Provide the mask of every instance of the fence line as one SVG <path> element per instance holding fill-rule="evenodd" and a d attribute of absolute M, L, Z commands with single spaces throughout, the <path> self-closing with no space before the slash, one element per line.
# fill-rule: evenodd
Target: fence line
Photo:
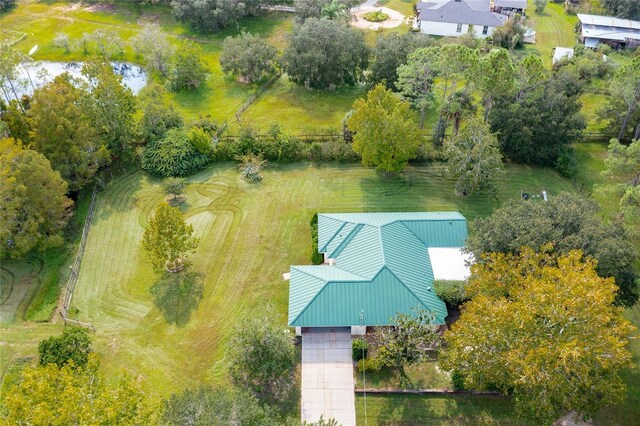
<path fill-rule="evenodd" d="M 241 122 L 240 117 L 243 112 L 263 93 L 280 78 L 282 72 L 277 72 L 274 76 L 257 89 L 255 93 L 250 96 L 235 112 L 235 117 L 239 124 Z"/>
<path fill-rule="evenodd" d="M 27 36 L 27 33 L 13 30 L 6 29 L 2 29 L 2 32 L 14 33 L 21 36 L 16 40 L 12 40 L 12 41 L 1 43 L 4 45 L 8 46 L 12 46 L 17 43 L 19 42 Z"/>
<path fill-rule="evenodd" d="M 87 238 L 91 224 L 94 209 L 97 192 L 97 185 L 93 191 L 89 210 L 84 225 L 80 243 L 76 257 L 72 266 L 70 275 L 65 288 L 65 292 L 63 302 L 61 307 L 60 314 L 65 322 L 65 323 L 70 322 L 83 326 L 87 326 L 95 330 L 93 325 L 68 318 L 67 316 L 74 290 L 76 285 L 81 264 L 85 248 Z"/>
<path fill-rule="evenodd" d="M 313 134 L 300 134 L 286 135 L 304 142 L 319 142 L 331 140 L 339 140 L 345 138 L 345 134 L 341 132 L 339 133 Z M 609 142 L 610 139 L 617 137 L 617 135 L 601 132 L 583 132 L 580 138 L 583 142 Z M 231 142 L 236 141 L 242 137 L 239 135 L 222 135 L 217 138 L 218 141 Z M 272 138 L 274 135 L 266 134 L 258 134 L 252 136 L 258 139 Z M 425 139 L 430 139 L 435 136 L 432 134 L 425 134 Z M 226 120 L 222 127 L 225 130 L 227 126 Z M 451 135 L 445 135 L 446 137 Z"/>
<path fill-rule="evenodd" d="M 265 4 L 261 4 L 257 7 L 262 10 L 272 11 L 283 12 L 295 13 L 296 11 L 295 7 L 291 6 L 277 5 Z"/>

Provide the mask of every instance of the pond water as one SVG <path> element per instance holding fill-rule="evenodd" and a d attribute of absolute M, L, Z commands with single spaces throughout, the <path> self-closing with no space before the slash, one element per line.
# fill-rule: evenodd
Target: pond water
<path fill-rule="evenodd" d="M 16 79 L 12 80 L 16 92 L 19 97 L 25 94 L 32 95 L 34 88 L 40 87 L 53 80 L 56 76 L 66 72 L 77 78 L 82 78 L 81 71 L 83 64 L 82 62 L 43 62 L 24 63 L 19 65 L 16 70 Z M 137 94 L 145 85 L 147 81 L 147 75 L 143 68 L 137 65 L 125 62 L 112 62 L 113 69 L 116 74 L 123 76 L 122 84 L 131 89 L 134 94 Z M 14 95 L 9 83 L 5 81 L 5 92 L 0 95 L 6 99 L 6 95 L 13 99 Z"/>

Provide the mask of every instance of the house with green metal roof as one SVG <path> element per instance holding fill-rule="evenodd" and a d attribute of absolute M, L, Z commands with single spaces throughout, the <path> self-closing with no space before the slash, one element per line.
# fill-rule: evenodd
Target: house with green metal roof
<path fill-rule="evenodd" d="M 465 279 L 468 275 L 468 257 L 461 250 L 468 235 L 466 218 L 457 212 L 415 212 L 411 213 L 339 213 L 318 215 L 318 246 L 325 259 L 325 265 L 290 266 L 290 280 L 288 321 L 299 335 L 303 327 L 352 327 L 352 334 L 361 334 L 369 326 L 391 325 L 391 319 L 398 313 L 410 313 L 413 308 L 429 310 L 435 313 L 437 324 L 444 324 L 447 311 L 445 303 L 436 296 L 433 286 L 434 279 Z"/>

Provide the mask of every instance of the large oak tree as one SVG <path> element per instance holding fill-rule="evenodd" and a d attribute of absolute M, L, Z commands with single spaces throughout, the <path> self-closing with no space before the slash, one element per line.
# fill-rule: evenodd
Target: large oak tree
<path fill-rule="evenodd" d="M 309 18 L 302 24 L 295 27 L 290 37 L 289 43 L 283 54 L 283 67 L 291 80 L 312 89 L 326 89 L 331 90 L 344 85 L 353 85 L 360 80 L 368 64 L 369 51 L 362 32 L 353 28 L 342 22 L 325 19 Z"/>
<path fill-rule="evenodd" d="M 633 327 L 622 315 L 622 309 L 613 306 L 616 290 L 613 280 L 599 277 L 592 261 L 583 261 L 581 251 L 573 251 L 558 257 L 526 248 L 519 255 L 492 254 L 473 267 L 467 290 L 472 299 L 464 305 L 461 316 L 445 335 L 447 347 L 440 358 L 441 366 L 462 375 L 466 388 L 479 389 L 496 388 L 513 396 L 518 412 L 545 422 L 552 421 L 571 411 L 587 416 L 604 406 L 619 402 L 624 398 L 625 386 L 620 374 L 623 369 L 631 366 L 631 355 L 627 347 L 627 337 Z"/>

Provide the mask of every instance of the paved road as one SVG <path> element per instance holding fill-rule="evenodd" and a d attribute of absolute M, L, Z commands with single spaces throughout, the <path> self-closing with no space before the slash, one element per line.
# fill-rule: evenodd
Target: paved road
<path fill-rule="evenodd" d="M 335 328 L 333 329 L 311 329 L 302 333 L 302 390 L 301 395 L 302 421 L 316 422 L 322 414 L 325 419 L 334 418 L 343 426 L 356 426 L 353 369 L 351 354 L 351 337 L 349 328 Z"/>

